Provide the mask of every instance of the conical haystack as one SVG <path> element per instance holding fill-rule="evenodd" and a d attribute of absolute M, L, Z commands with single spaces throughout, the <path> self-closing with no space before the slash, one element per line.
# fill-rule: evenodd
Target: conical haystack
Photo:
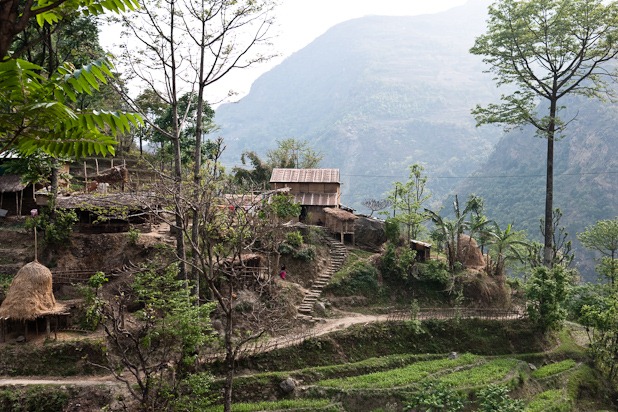
<path fill-rule="evenodd" d="M 57 303 L 53 294 L 52 285 L 52 273 L 48 268 L 36 261 L 27 264 L 18 271 L 9 288 L 7 295 L 0 308 L 0 319 L 25 320 L 33 320 L 39 317 L 56 313 L 62 312 L 64 306 Z"/>

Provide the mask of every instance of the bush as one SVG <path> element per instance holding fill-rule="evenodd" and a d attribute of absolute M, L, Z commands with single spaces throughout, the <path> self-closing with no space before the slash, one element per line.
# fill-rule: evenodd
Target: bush
<path fill-rule="evenodd" d="M 385 235 L 387 239 L 390 243 L 396 244 L 400 244 L 400 228 L 399 223 L 395 220 L 388 218 L 385 222 Z"/>
<path fill-rule="evenodd" d="M 446 262 L 441 260 L 430 260 L 428 263 L 419 265 L 419 279 L 426 282 L 432 282 L 444 287 L 448 286 L 451 280 L 451 275 L 448 269 L 448 266 Z"/>
<path fill-rule="evenodd" d="M 43 231 L 43 239 L 46 245 L 53 246 L 57 246 L 66 245 L 70 238 L 72 232 L 73 226 L 78 220 L 76 212 L 72 210 L 56 209 L 53 213 L 45 208 L 40 215 L 34 218 L 28 219 L 25 226 L 29 229 L 36 227 Z"/>
<path fill-rule="evenodd" d="M 370 296 L 375 295 L 379 287 L 378 282 L 378 273 L 376 268 L 365 262 L 361 261 L 357 261 L 347 269 L 343 277 L 337 282 L 329 286 L 329 292 L 339 296 L 346 295 L 359 295 Z"/>
<path fill-rule="evenodd" d="M 392 242 L 387 244 L 386 250 L 380 261 L 380 270 L 385 280 L 397 282 L 403 280 L 407 280 L 411 275 L 416 262 L 415 263 L 416 252 L 406 247 L 396 247 Z"/>
<path fill-rule="evenodd" d="M 298 231 L 294 231 L 292 232 L 288 232 L 286 235 L 286 240 L 285 242 L 289 245 L 295 248 L 299 248 L 303 243 L 303 239 L 302 234 Z"/>
<path fill-rule="evenodd" d="M 315 252 L 315 248 L 312 246 L 306 246 L 294 251 L 292 256 L 296 259 L 303 260 L 301 261 L 307 262 L 311 261 L 316 258 L 315 257 L 316 253 Z"/>

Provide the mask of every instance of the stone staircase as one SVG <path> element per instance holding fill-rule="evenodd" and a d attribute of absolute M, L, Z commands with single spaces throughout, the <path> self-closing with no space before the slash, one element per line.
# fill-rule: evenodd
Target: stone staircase
<path fill-rule="evenodd" d="M 330 252 L 330 263 L 328 268 L 318 276 L 318 277 L 313 283 L 310 290 L 305 296 L 298 309 L 299 317 L 310 318 L 314 305 L 320 296 L 324 287 L 328 284 L 333 274 L 339 270 L 343 265 L 347 257 L 347 248 L 341 243 L 332 238 L 327 235 L 323 234 L 322 239 L 329 248 Z"/>

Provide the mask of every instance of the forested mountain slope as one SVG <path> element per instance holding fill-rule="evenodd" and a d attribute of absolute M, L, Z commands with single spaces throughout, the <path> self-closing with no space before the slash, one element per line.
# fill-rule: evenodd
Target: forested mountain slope
<path fill-rule="evenodd" d="M 618 136 L 616 130 L 616 120 L 618 116 L 618 104 L 582 98 L 570 97 L 563 102 L 568 109 L 564 112 L 563 120 L 572 119 L 563 134 L 563 138 L 555 143 L 555 156 L 554 205 L 562 210 L 564 215 L 562 221 L 577 248 L 576 261 L 589 280 L 594 280 L 592 256 L 585 253 L 574 236 L 598 220 L 615 218 L 618 214 Z M 541 241 L 539 219 L 543 216 L 545 193 L 546 140 L 537 137 L 530 127 L 508 133 L 501 139 L 484 167 L 455 190 L 463 198 L 472 192 L 484 198 L 488 214 L 503 224 L 514 223 L 515 229 L 526 229 L 531 237 Z"/>
<path fill-rule="evenodd" d="M 343 202 L 365 212 L 360 203 L 365 198 L 383 196 L 394 181 L 407 179 L 409 164 L 422 163 L 430 179 L 429 185 L 436 198 L 446 195 L 459 180 L 452 177 L 469 175 L 486 159 L 500 135 L 496 129 L 476 129 L 469 111 L 475 104 L 497 99 L 497 91 L 489 75 L 482 73 L 483 67 L 479 58 L 468 53 L 475 37 L 483 31 L 487 2 L 479 0 L 443 13 L 410 17 L 366 17 L 339 24 L 257 80 L 248 95 L 237 103 L 223 105 L 216 111 L 216 122 L 221 128 L 217 133 L 225 138 L 227 149 L 223 160 L 227 164 L 238 164 L 242 150 L 253 150 L 262 156 L 276 145 L 276 140 L 292 137 L 310 141 L 313 148 L 325 154 L 321 166 L 341 168 L 343 184 Z"/>

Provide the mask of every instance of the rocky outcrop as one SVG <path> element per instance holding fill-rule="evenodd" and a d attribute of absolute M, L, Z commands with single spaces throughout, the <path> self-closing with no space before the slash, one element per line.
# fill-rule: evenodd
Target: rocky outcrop
<path fill-rule="evenodd" d="M 386 242 L 385 225 L 384 221 L 367 217 L 359 216 L 355 222 L 354 230 L 355 244 L 360 247 L 374 251 L 379 251 L 382 244 Z"/>

